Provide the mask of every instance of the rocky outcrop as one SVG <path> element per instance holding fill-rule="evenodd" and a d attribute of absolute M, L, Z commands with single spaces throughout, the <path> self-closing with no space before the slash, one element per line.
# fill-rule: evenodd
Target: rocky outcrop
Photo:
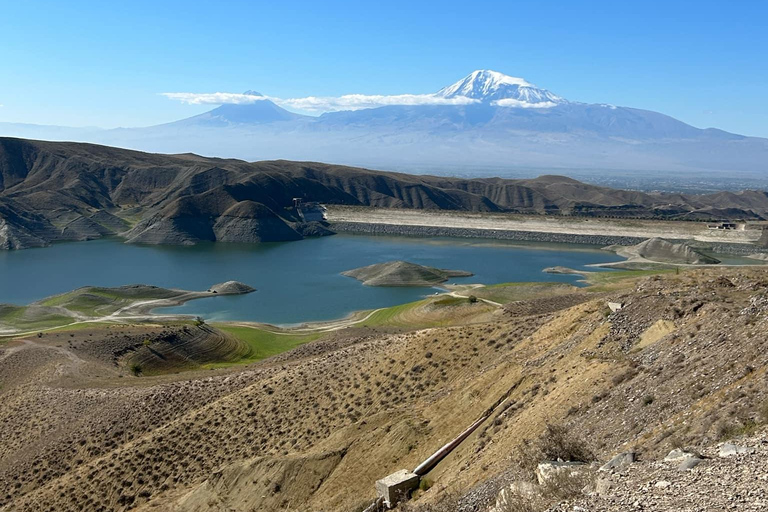
<path fill-rule="evenodd" d="M 467 271 L 439 269 L 402 261 L 389 262 L 371 265 L 343 272 L 342 275 L 354 278 L 369 286 L 433 286 L 444 282 L 451 278 L 472 276 L 473 274 Z"/>

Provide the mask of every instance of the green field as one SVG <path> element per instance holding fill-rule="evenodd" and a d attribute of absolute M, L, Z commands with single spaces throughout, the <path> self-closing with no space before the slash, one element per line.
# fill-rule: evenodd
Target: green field
<path fill-rule="evenodd" d="M 46 329 L 63 325 L 73 322 L 72 317 L 61 314 L 55 310 L 50 311 L 43 308 L 33 309 L 26 306 L 20 306 L 0 305 L 0 325 L 7 326 L 16 329 L 25 330 Z"/>
<path fill-rule="evenodd" d="M 472 305 L 467 298 L 448 296 L 440 296 L 436 298 L 429 298 L 417 301 L 380 309 L 375 312 L 366 320 L 354 325 L 361 327 L 388 327 L 411 328 L 426 328 L 446 326 L 461 322 L 471 321 L 471 317 L 483 314 L 496 308 L 480 301 Z"/>
<path fill-rule="evenodd" d="M 667 268 L 663 269 L 643 270 L 620 270 L 600 272 L 594 272 L 587 275 L 587 281 L 590 285 L 585 290 L 589 292 L 596 292 L 609 291 L 613 289 L 624 280 L 662 274 L 677 272 L 677 269 L 672 269 Z"/>
<path fill-rule="evenodd" d="M 206 368 L 218 368 L 241 364 L 246 364 L 254 362 L 285 352 L 308 342 L 313 341 L 321 337 L 323 333 L 301 334 L 283 334 L 253 327 L 233 326 L 226 324 L 210 324 L 217 329 L 236 337 L 247 344 L 249 350 L 243 357 L 234 361 L 218 363 L 211 363 L 204 366 Z"/>
<path fill-rule="evenodd" d="M 543 282 L 516 282 L 512 283 L 502 283 L 493 285 L 489 285 L 469 290 L 462 290 L 461 293 L 465 295 L 471 295 L 503 304 L 521 300 L 527 300 L 544 296 L 548 296 L 554 293 L 569 293 L 574 291 L 574 286 L 565 283 Z"/>
<path fill-rule="evenodd" d="M 409 326 L 398 320 L 396 318 L 404 313 L 416 308 L 426 303 L 426 299 L 414 302 L 402 304 L 386 308 L 382 308 L 374 313 L 367 319 L 363 322 L 356 324 L 356 326 L 365 327 L 392 326 L 398 326 L 402 327 Z"/>
<path fill-rule="evenodd" d="M 123 307 L 127 306 L 137 301 L 167 298 L 177 296 L 178 292 L 161 288 L 144 287 L 136 288 L 117 288 L 86 287 L 44 299 L 37 304 L 50 307 L 61 307 L 91 317 L 103 316 L 111 314 Z"/>

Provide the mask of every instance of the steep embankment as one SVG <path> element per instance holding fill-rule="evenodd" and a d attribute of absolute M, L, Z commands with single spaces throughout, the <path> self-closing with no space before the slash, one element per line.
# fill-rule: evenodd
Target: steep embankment
<path fill-rule="evenodd" d="M 375 264 L 343 272 L 342 275 L 355 278 L 368 286 L 397 286 L 428 287 L 443 283 L 453 277 L 468 277 L 474 275 L 470 272 L 455 270 L 441 269 L 425 266 L 403 261 L 392 261 L 384 263 Z"/>
<path fill-rule="evenodd" d="M 191 155 L 158 155 L 88 144 L 60 143 L 0 138 L 0 248 L 11 249 L 40 246 L 59 240 L 83 240 L 118 234 L 135 243 L 191 244 L 202 241 L 249 242 L 296 240 L 304 236 L 329 233 L 316 222 L 305 223 L 294 205 L 294 198 L 331 204 L 393 208 L 650 218 L 682 218 L 695 214 L 699 219 L 723 218 L 759 219 L 768 216 L 768 196 L 763 192 L 726 193 L 701 196 L 641 193 L 588 185 L 562 176 L 545 176 L 529 180 L 469 179 L 411 175 L 310 162 L 269 161 L 253 163 Z"/>

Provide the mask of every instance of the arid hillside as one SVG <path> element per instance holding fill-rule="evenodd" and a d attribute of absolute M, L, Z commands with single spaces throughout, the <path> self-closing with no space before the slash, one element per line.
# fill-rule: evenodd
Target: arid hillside
<path fill-rule="evenodd" d="M 294 199 L 329 204 L 393 208 L 595 216 L 697 220 L 724 219 L 763 219 L 768 217 L 768 194 L 759 191 L 725 192 L 708 195 L 654 194 L 606 188 L 587 184 L 562 176 L 542 176 L 536 179 L 510 180 L 497 178 L 469 179 L 403 174 L 312 162 L 270 161 L 256 162 L 202 157 L 193 154 L 173 155 L 153 154 L 88 144 L 0 138 L 0 249 L 19 249 L 42 246 L 58 240 L 85 240 L 118 234 L 130 242 L 154 244 L 192 244 L 202 241 L 243 242 L 289 241 L 330 232 L 315 220 L 309 219 L 294 207 Z"/>
<path fill-rule="evenodd" d="M 525 481 L 546 453 L 535 449 L 550 430 L 566 435 L 581 452 L 604 462 L 617 453 L 632 449 L 642 461 L 658 460 L 675 447 L 701 451 L 720 441 L 761 433 L 768 419 L 768 340 L 765 335 L 768 307 L 768 274 L 758 269 L 712 269 L 642 277 L 642 273 L 626 273 L 624 280 L 612 277 L 587 288 L 535 287 L 507 292 L 497 288 L 477 289 L 477 297 L 507 304 L 501 307 L 449 297 L 433 304 L 482 312 L 465 325 L 380 327 L 369 324 L 330 333 L 291 351 L 248 365 L 209 370 L 198 366 L 188 372 L 134 376 L 127 365 L 131 359 L 105 357 L 124 344 L 147 354 L 141 338 L 173 338 L 173 326 L 117 325 L 49 332 L 0 344 L 0 422 L 0 511 L 148 510 L 207 511 L 360 511 L 375 499 L 374 481 L 398 470 L 413 468 L 503 397 L 510 398 L 472 435 L 425 477 L 422 488 L 405 507 L 431 509 L 452 501 L 454 510 L 485 510 L 495 503 L 497 491 L 514 480 Z M 593 510 L 614 510 L 594 496 Z M 624 306 L 612 311 L 607 302 Z"/>

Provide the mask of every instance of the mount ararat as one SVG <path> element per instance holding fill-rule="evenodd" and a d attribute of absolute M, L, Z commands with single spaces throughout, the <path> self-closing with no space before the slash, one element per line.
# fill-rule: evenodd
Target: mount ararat
<path fill-rule="evenodd" d="M 732 172 L 759 175 L 768 169 L 768 139 L 738 135 L 712 128 L 700 129 L 660 113 L 634 108 L 570 101 L 521 79 L 486 70 L 479 70 L 433 94 L 382 97 L 342 96 L 343 102 L 318 116 L 301 115 L 280 106 L 299 107 L 325 99 L 282 100 L 251 92 L 227 95 L 236 99 L 193 117 L 152 127 L 104 130 L 0 123 L 0 135 L 51 140 L 82 141 L 153 152 L 199 154 L 248 160 L 282 159 L 319 161 L 417 171 L 420 167 L 437 173 L 442 168 L 469 173 L 474 169 L 520 169 L 646 171 L 714 173 Z M 172 93 L 169 97 L 189 97 L 192 93 Z"/>

